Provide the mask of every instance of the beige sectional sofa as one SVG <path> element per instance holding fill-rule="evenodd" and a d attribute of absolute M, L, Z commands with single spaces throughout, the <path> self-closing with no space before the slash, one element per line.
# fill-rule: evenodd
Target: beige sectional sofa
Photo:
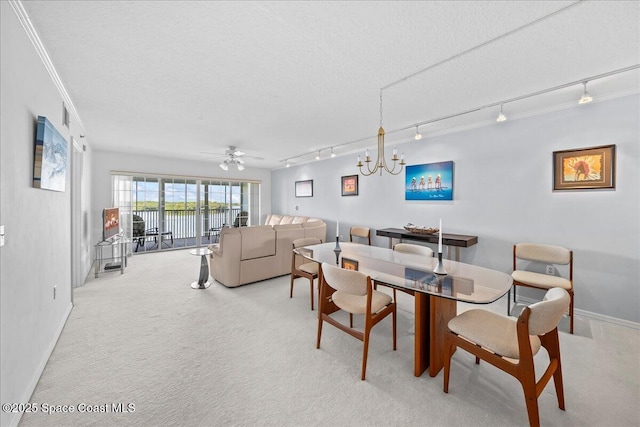
<path fill-rule="evenodd" d="M 305 217 L 296 217 L 277 215 L 269 215 L 265 225 L 234 228 L 223 228 L 220 233 L 219 243 L 208 247 L 213 251 L 209 259 L 211 276 L 220 283 L 228 287 L 235 287 L 291 273 L 292 245 L 293 240 L 300 238 L 313 237 L 326 241 L 326 225 L 322 220 Z M 281 223 L 284 217 L 286 223 Z"/>

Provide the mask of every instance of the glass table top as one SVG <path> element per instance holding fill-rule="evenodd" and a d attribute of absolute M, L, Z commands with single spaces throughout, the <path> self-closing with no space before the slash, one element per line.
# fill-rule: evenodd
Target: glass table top
<path fill-rule="evenodd" d="M 432 273 L 437 264 L 437 258 L 414 254 L 396 252 L 390 249 L 346 242 L 341 242 L 339 254 L 334 251 L 335 243 L 327 243 L 297 248 L 295 252 L 308 259 L 320 263 L 324 262 L 356 270 L 368 275 L 380 284 L 396 288 L 429 294 L 470 303 L 487 304 L 496 301 L 508 292 L 512 284 L 512 279 L 509 274 L 474 265 L 448 260 L 443 260 L 446 276 Z"/>

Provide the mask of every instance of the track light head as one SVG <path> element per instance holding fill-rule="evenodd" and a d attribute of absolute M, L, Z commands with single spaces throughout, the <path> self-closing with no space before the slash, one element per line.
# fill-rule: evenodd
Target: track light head
<path fill-rule="evenodd" d="M 497 118 L 496 119 L 497 122 L 503 122 L 507 120 L 506 116 L 503 113 L 503 106 L 501 103 L 500 108 L 500 112 Z"/>
<path fill-rule="evenodd" d="M 415 137 L 414 135 L 415 140 L 419 140 L 422 139 L 422 136 L 419 131 L 419 127 L 420 126 L 416 125 L 416 130 Z"/>
<path fill-rule="evenodd" d="M 333 147 L 331 147 L 330 156 L 332 158 L 334 158 L 336 155 L 333 150 Z"/>
<path fill-rule="evenodd" d="M 584 83 L 583 81 L 584 90 L 582 95 L 578 102 L 580 104 L 585 104 L 591 102 L 593 99 L 591 95 L 587 92 L 587 81 L 585 81 Z"/>

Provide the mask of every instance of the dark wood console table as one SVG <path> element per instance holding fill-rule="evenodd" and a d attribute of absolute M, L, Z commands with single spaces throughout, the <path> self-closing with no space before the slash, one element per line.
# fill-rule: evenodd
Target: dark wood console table
<path fill-rule="evenodd" d="M 412 233 L 400 228 L 386 228 L 384 229 L 378 229 L 375 235 L 387 237 L 389 238 L 389 249 L 393 246 L 392 241 L 393 239 L 406 240 L 412 240 L 438 244 L 438 234 L 426 234 Z M 459 251 L 461 247 L 469 247 L 478 243 L 478 236 L 443 233 L 443 245 L 447 246 L 449 251 L 448 258 L 451 259 L 451 247 L 455 247 L 455 260 L 459 262 Z"/>

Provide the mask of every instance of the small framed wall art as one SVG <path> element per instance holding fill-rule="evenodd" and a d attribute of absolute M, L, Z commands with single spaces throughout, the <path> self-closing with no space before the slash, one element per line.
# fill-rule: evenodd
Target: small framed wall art
<path fill-rule="evenodd" d="M 604 146 L 558 151 L 553 152 L 553 191 L 570 190 L 601 189 L 615 189 L 615 145 Z"/>
<path fill-rule="evenodd" d="M 342 196 L 358 196 L 358 175 L 351 175 L 347 176 L 341 176 L 341 188 Z"/>
<path fill-rule="evenodd" d="M 295 197 L 313 197 L 313 180 L 306 180 L 302 181 L 295 181 Z"/>

